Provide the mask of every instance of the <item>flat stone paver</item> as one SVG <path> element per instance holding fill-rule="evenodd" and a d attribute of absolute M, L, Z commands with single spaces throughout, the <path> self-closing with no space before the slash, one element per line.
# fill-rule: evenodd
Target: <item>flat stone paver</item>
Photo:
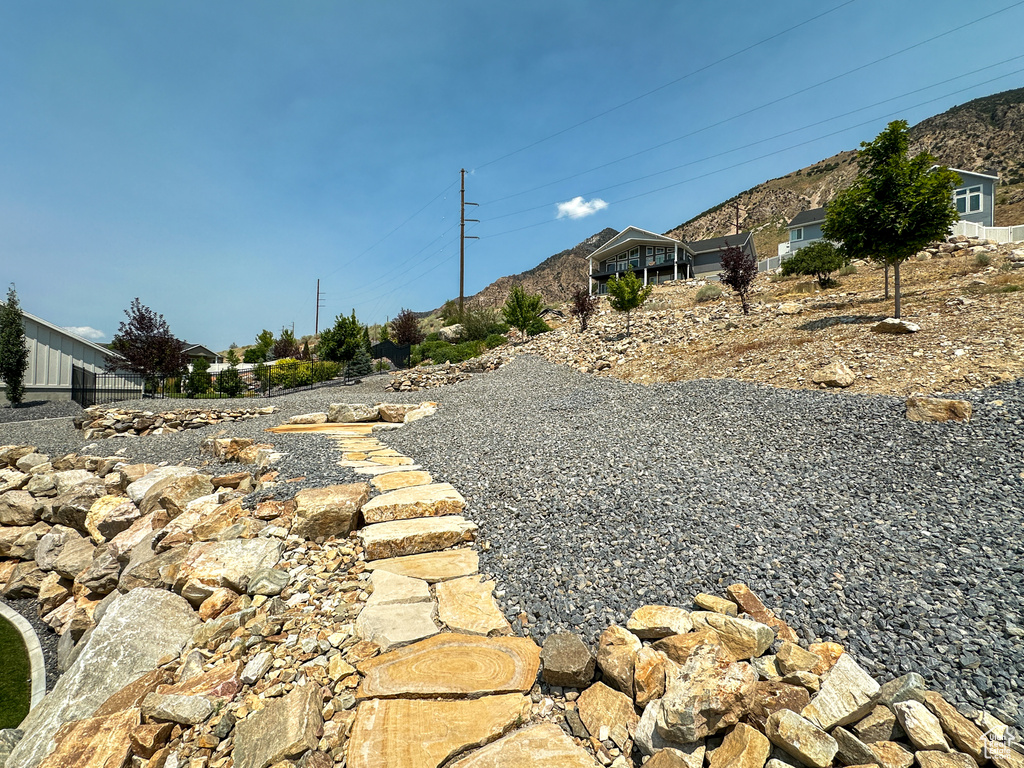
<path fill-rule="evenodd" d="M 473 746 L 483 746 L 497 739 L 529 717 L 531 705 L 528 697 L 517 694 L 512 694 L 465 701 L 383 700 L 366 701 L 359 705 L 347 747 L 347 768 L 436 768 L 455 755 Z"/>
<path fill-rule="evenodd" d="M 360 670 L 365 676 L 356 694 L 360 699 L 441 696 L 475 696 L 498 693 L 528 692 L 535 683 L 540 664 L 540 649 L 531 639 L 515 637 L 488 638 L 446 632 L 369 660 L 360 665 Z"/>
<path fill-rule="evenodd" d="M 412 459 L 404 456 L 397 456 L 393 457 L 381 457 L 377 459 L 372 459 L 377 463 L 386 466 L 400 466 L 414 463 Z"/>
<path fill-rule="evenodd" d="M 277 434 L 300 433 L 318 433 L 342 435 L 347 434 L 353 435 L 370 434 L 372 430 L 369 424 L 328 424 L 286 424 L 268 428 L 264 431 Z"/>
<path fill-rule="evenodd" d="M 473 575 L 439 583 L 436 588 L 439 619 L 453 631 L 477 635 L 511 634 L 512 629 L 495 602 L 493 595 L 495 583 L 491 581 L 484 581 L 481 575 Z"/>
<path fill-rule="evenodd" d="M 421 466 L 417 464 L 394 466 L 387 466 L 365 463 L 367 466 L 354 467 L 354 472 L 357 474 L 373 476 L 378 475 L 417 471 L 421 469 Z"/>
<path fill-rule="evenodd" d="M 440 552 L 434 552 L 383 559 L 367 563 L 367 569 L 372 571 L 385 570 L 393 573 L 423 580 L 429 583 L 436 583 L 477 573 L 479 566 L 479 556 L 475 550 L 466 548 Z"/>
<path fill-rule="evenodd" d="M 433 619 L 437 606 L 432 602 L 422 603 L 390 604 L 363 608 L 355 623 L 355 631 L 360 638 L 377 644 L 383 653 L 437 634 L 439 630 Z"/>
<path fill-rule="evenodd" d="M 363 545 L 365 558 L 371 560 L 443 550 L 460 542 L 473 540 L 478 529 L 476 525 L 457 515 L 394 521 L 374 524 L 360 529 L 357 535 Z"/>
<path fill-rule="evenodd" d="M 371 499 L 362 506 L 363 517 L 368 524 L 407 519 L 461 514 L 466 505 L 464 497 L 449 483 L 439 483 L 395 490 L 382 494 Z"/>
<path fill-rule="evenodd" d="M 432 598 L 428 583 L 423 580 L 393 573 L 383 570 L 372 572 L 371 580 L 374 590 L 367 601 L 364 607 L 373 607 L 379 605 L 391 605 L 395 604 L 431 602 Z"/>
<path fill-rule="evenodd" d="M 424 486 L 429 485 L 434 481 L 427 471 L 405 471 L 403 472 L 389 472 L 378 475 L 371 480 L 371 485 L 379 492 L 386 492 L 413 486 Z"/>
<path fill-rule="evenodd" d="M 598 764 L 585 750 L 578 746 L 555 723 L 540 723 L 513 733 L 473 753 L 468 757 L 451 764 L 450 768 L 598 768 Z"/>

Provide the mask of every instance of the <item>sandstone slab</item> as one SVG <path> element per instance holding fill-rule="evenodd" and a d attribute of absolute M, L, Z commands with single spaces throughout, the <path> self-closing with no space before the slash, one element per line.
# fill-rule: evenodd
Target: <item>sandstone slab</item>
<path fill-rule="evenodd" d="M 524 729 L 501 739 L 452 764 L 450 768 L 548 768 L 553 765 L 562 768 L 598 768 L 598 763 L 584 750 L 578 746 L 554 723 L 541 723 Z"/>
<path fill-rule="evenodd" d="M 535 682 L 540 662 L 540 649 L 530 639 L 517 637 L 485 638 L 477 636 L 448 633 L 440 634 L 363 662 L 359 667 L 364 676 L 358 691 L 359 698 L 427 697 L 431 696 L 460 697 L 499 693 L 528 692 Z"/>
<path fill-rule="evenodd" d="M 712 630 L 704 628 L 696 631 L 680 635 L 673 635 L 662 639 L 655 642 L 652 647 L 664 653 L 669 659 L 677 664 L 684 664 L 696 649 L 704 645 L 721 646 L 718 635 Z M 729 655 L 727 650 L 722 646 L 722 655 Z"/>
<path fill-rule="evenodd" d="M 771 743 L 768 738 L 755 729 L 740 722 L 726 736 L 722 743 L 712 754 L 709 764 L 710 768 L 763 768 L 771 751 Z"/>
<path fill-rule="evenodd" d="M 348 743 L 346 765 L 350 768 L 437 768 L 452 757 L 470 748 L 488 745 L 530 717 L 530 699 L 518 693 L 459 701 L 388 700 L 370 700 L 359 705 Z M 239 768 L 258 768 L 254 766 L 239 766 Z"/>
<path fill-rule="evenodd" d="M 888 707 L 878 703 L 867 716 L 855 724 L 852 728 L 856 736 L 864 742 L 869 744 L 881 741 L 892 741 L 903 736 L 902 730 L 898 726 L 895 715 Z"/>
<path fill-rule="evenodd" d="M 322 700 L 320 690 L 316 685 L 304 685 L 295 688 L 286 696 L 273 700 L 263 709 L 235 725 L 234 764 L 236 768 L 268 768 L 282 761 L 300 757 L 304 753 L 317 747 L 322 726 Z"/>
<path fill-rule="evenodd" d="M 386 472 L 371 478 L 371 485 L 379 492 L 386 492 L 414 486 L 426 486 L 433 483 L 432 477 L 427 471 L 410 471 Z"/>
<path fill-rule="evenodd" d="M 475 550 L 466 548 L 440 552 L 430 552 L 402 557 L 382 559 L 367 563 L 367 569 L 373 571 L 381 570 L 434 583 L 477 573 L 479 564 L 479 556 Z"/>
<path fill-rule="evenodd" d="M 599 682 L 591 686 L 581 693 L 576 703 L 576 709 L 583 723 L 592 736 L 600 738 L 599 733 L 606 727 L 611 739 L 624 751 L 629 752 L 629 745 L 639 723 L 632 698 Z"/>
<path fill-rule="evenodd" d="M 214 708 L 212 703 L 205 697 L 193 695 L 185 695 L 150 693 L 144 699 L 141 706 L 144 716 L 149 720 L 178 723 L 184 725 L 194 725 L 204 722 L 213 714 Z"/>
<path fill-rule="evenodd" d="M 495 583 L 491 581 L 484 581 L 481 575 L 473 575 L 438 583 L 435 588 L 438 604 L 438 617 L 450 630 L 467 634 L 486 635 L 511 634 L 511 627 L 496 604 L 493 595 Z"/>
<path fill-rule="evenodd" d="M 362 639 L 376 644 L 384 652 L 435 635 L 440 631 L 434 621 L 436 608 L 433 602 L 384 605 L 366 607 L 360 612 L 355 624 L 356 634 Z"/>
<path fill-rule="evenodd" d="M 738 610 L 735 602 L 713 595 L 705 593 L 698 593 L 694 598 L 694 603 L 699 607 L 706 611 L 716 612 L 735 617 L 738 615 Z"/>
<path fill-rule="evenodd" d="M 821 660 L 818 656 L 791 642 L 784 642 L 776 654 L 776 666 L 781 675 L 787 675 L 791 673 L 804 671 L 808 672 L 814 669 Z"/>
<path fill-rule="evenodd" d="M 346 536 L 356 528 L 360 509 L 369 498 L 370 488 L 366 483 L 354 483 L 302 490 L 295 497 L 296 507 L 291 527 L 291 533 L 306 539 L 325 538 L 331 536 Z"/>
<path fill-rule="evenodd" d="M 972 406 L 969 401 L 963 400 L 911 396 L 906 399 L 906 416 L 908 420 L 922 422 L 942 422 L 953 421 L 962 422 L 969 421 L 972 415 Z"/>
<path fill-rule="evenodd" d="M 880 741 L 868 745 L 875 755 L 879 764 L 884 768 L 910 768 L 914 763 L 914 754 L 910 752 L 897 743 L 892 741 Z"/>
<path fill-rule="evenodd" d="M 124 496 L 106 495 L 94 502 L 86 517 L 85 526 L 96 544 L 112 539 L 118 534 L 132 526 L 142 515 L 137 506 Z"/>
<path fill-rule="evenodd" d="M 371 579 L 373 591 L 366 603 L 366 607 L 407 603 L 419 603 L 430 602 L 432 598 L 428 583 L 423 580 L 399 575 L 382 570 L 372 572 Z"/>
<path fill-rule="evenodd" d="M 362 510 L 363 517 L 368 524 L 407 519 L 448 515 L 460 515 L 467 504 L 461 494 L 450 483 L 437 483 L 431 485 L 402 488 L 385 493 L 375 497 L 363 505 Z"/>
<path fill-rule="evenodd" d="M 141 514 L 148 514 L 158 509 L 164 509 L 171 519 L 182 514 L 190 502 L 212 494 L 214 489 L 209 475 L 193 473 L 184 475 L 167 477 L 152 485 L 138 504 Z"/>
<path fill-rule="evenodd" d="M 379 523 L 362 528 L 358 534 L 364 548 L 366 560 L 375 560 L 442 550 L 464 541 L 469 541 L 476 537 L 477 526 L 460 516 L 451 515 L 438 518 L 423 518 Z"/>
<path fill-rule="evenodd" d="M 154 468 L 126 486 L 126 493 L 134 504 L 139 505 L 152 487 L 163 480 L 173 477 L 181 477 L 199 473 L 196 469 L 190 467 L 174 466 Z M 147 468 L 153 465 L 133 465 L 137 467 Z M 130 467 L 121 471 L 127 471 Z"/>
<path fill-rule="evenodd" d="M 748 721 L 763 731 L 771 714 L 784 709 L 799 713 L 809 702 L 809 693 L 805 688 L 777 681 L 761 681 L 757 683 L 753 700 L 747 717 Z"/>

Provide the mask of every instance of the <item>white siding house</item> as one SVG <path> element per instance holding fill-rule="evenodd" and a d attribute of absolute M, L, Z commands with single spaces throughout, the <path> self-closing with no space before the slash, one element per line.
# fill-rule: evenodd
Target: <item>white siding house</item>
<path fill-rule="evenodd" d="M 24 401 L 43 400 L 71 400 L 72 367 L 77 366 L 91 372 L 103 372 L 107 359 L 117 359 L 120 355 L 31 314 L 23 312 L 23 321 L 29 353 L 29 363 L 24 382 L 25 388 Z M 5 389 L 0 392 L 0 404 L 7 404 Z"/>

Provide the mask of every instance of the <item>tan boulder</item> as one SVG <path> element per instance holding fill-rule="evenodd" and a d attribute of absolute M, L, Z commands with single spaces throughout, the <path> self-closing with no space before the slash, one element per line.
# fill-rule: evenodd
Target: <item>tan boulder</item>
<path fill-rule="evenodd" d="M 110 768 L 128 765 L 131 757 L 130 733 L 141 724 L 141 716 L 139 708 L 131 708 L 114 714 L 63 723 L 54 736 L 55 747 L 39 764 L 39 768 Z"/>
<path fill-rule="evenodd" d="M 794 630 L 767 608 L 756 594 L 751 591 L 748 586 L 742 583 L 736 583 L 727 587 L 726 591 L 731 599 L 737 604 L 742 611 L 756 621 L 766 624 L 774 629 L 779 639 L 792 642 L 797 642 L 798 638 Z"/>
<path fill-rule="evenodd" d="M 855 662 L 850 654 L 844 653 L 838 659 L 824 679 L 819 691 L 801 713 L 806 718 L 826 730 L 830 730 L 836 726 L 853 723 L 867 715 L 871 711 L 880 688 L 879 684 Z"/>
<path fill-rule="evenodd" d="M 634 610 L 625 627 L 638 637 L 644 639 L 655 639 L 687 633 L 693 629 L 693 622 L 689 611 L 677 607 L 654 605 L 646 605 Z"/>
<path fill-rule="evenodd" d="M 910 768 L 914 763 L 914 753 L 910 752 L 897 743 L 892 741 L 879 741 L 868 745 L 877 758 L 882 768 Z"/>
<path fill-rule="evenodd" d="M 656 641 L 652 647 L 664 653 L 673 662 L 683 665 L 697 648 L 707 645 L 718 646 L 722 648 L 723 657 L 730 655 L 722 645 L 716 632 L 710 629 L 704 628 L 696 631 L 678 635 L 673 635 Z"/>
<path fill-rule="evenodd" d="M 985 750 L 985 734 L 976 725 L 959 713 L 957 709 L 943 698 L 939 693 L 932 691 L 926 691 L 923 695 L 924 703 L 928 708 L 938 719 L 943 730 L 960 750 L 970 755 L 979 765 L 984 763 L 987 758 Z"/>
<path fill-rule="evenodd" d="M 214 489 L 209 475 L 196 473 L 173 477 L 168 477 L 152 485 L 143 498 L 140 507 L 142 514 L 148 514 L 159 508 L 165 510 L 171 519 L 183 513 L 190 502 L 213 493 Z"/>
<path fill-rule="evenodd" d="M 407 414 L 412 411 L 418 408 L 419 404 L 395 404 L 381 403 L 378 408 L 380 419 L 385 422 L 396 423 L 403 423 Z"/>
<path fill-rule="evenodd" d="M 838 750 L 838 744 L 831 736 L 811 722 L 790 710 L 779 710 L 769 717 L 766 726 L 766 734 L 772 743 L 809 768 L 826 768 L 831 765 Z"/>
<path fill-rule="evenodd" d="M 268 768 L 282 761 L 299 758 L 307 751 L 316 749 L 323 725 L 322 708 L 322 698 L 319 686 L 308 684 L 296 687 L 286 696 L 270 700 L 265 707 L 237 724 L 234 733 L 235 742 L 233 752 L 235 768 Z"/>
<path fill-rule="evenodd" d="M 908 420 L 920 422 L 938 422 L 955 421 L 960 422 L 969 421 L 972 415 L 972 406 L 970 401 L 929 397 L 910 396 L 906 401 L 906 416 Z"/>
<path fill-rule="evenodd" d="M 138 479 L 132 482 L 126 487 L 125 492 L 134 503 L 140 506 L 148 493 L 156 484 L 173 477 L 181 477 L 199 473 L 195 468 L 180 466 L 165 466 L 154 468 Z"/>
<path fill-rule="evenodd" d="M 771 743 L 767 737 L 750 726 L 739 722 L 725 737 L 721 745 L 714 750 L 709 761 L 710 768 L 763 768 L 771 751 Z"/>
<path fill-rule="evenodd" d="M 32 526 L 36 521 L 35 508 L 36 502 L 33 496 L 26 491 L 12 490 L 0 495 L 0 526 Z"/>
<path fill-rule="evenodd" d="M 851 386 L 857 378 L 851 369 L 841 362 L 836 362 L 830 364 L 823 368 L 813 372 L 811 376 L 811 382 L 831 388 L 845 388 Z"/>
<path fill-rule="evenodd" d="M 239 593 L 245 592 L 251 574 L 259 568 L 272 568 L 281 558 L 282 542 L 270 539 L 234 539 L 220 542 L 204 542 L 193 544 L 179 567 L 175 581 L 175 588 L 194 606 L 198 606 L 218 588 L 228 588 Z"/>
<path fill-rule="evenodd" d="M 435 588 L 438 604 L 438 618 L 453 631 L 478 635 L 498 635 L 511 634 L 512 628 L 501 612 L 493 597 L 495 581 L 484 581 L 481 575 L 473 575 L 437 583 Z"/>
<path fill-rule="evenodd" d="M 934 750 L 948 752 L 949 746 L 945 739 L 940 721 L 925 705 L 918 701 L 911 700 L 894 703 L 893 709 L 900 724 L 909 739 L 918 750 Z"/>
<path fill-rule="evenodd" d="M 379 420 L 379 413 L 378 406 L 363 404 L 354 404 L 332 403 L 329 407 L 327 420 L 331 423 L 358 423 L 375 421 Z"/>
<path fill-rule="evenodd" d="M 666 675 L 666 691 L 657 714 L 656 728 L 662 738 L 684 744 L 693 743 L 736 724 L 751 709 L 757 684 L 757 673 L 749 664 L 723 659 L 721 647 L 705 645 L 698 648 L 685 663 L 668 671 Z"/>
<path fill-rule="evenodd" d="M 762 623 L 746 619 L 736 618 L 713 612 L 695 612 L 691 615 L 695 628 L 711 628 L 719 637 L 721 642 L 733 656 L 735 660 L 749 659 L 763 655 L 774 640 L 775 634 L 771 627 Z"/>
<path fill-rule="evenodd" d="M 576 708 L 581 720 L 592 736 L 598 738 L 602 728 L 607 728 L 610 737 L 625 753 L 631 751 L 629 747 L 639 723 L 639 717 L 636 713 L 632 698 L 599 682 L 594 684 L 581 693 L 576 702 Z"/>
<path fill-rule="evenodd" d="M 810 670 L 813 674 L 820 676 L 827 674 L 835 665 L 845 652 L 842 646 L 835 643 L 827 642 L 822 643 L 813 643 L 808 646 L 808 650 L 819 657 L 820 663 Z"/>
<path fill-rule="evenodd" d="M 118 534 L 131 527 L 134 522 L 140 518 L 142 514 L 138 507 L 125 496 L 115 495 L 105 495 L 95 501 L 91 506 L 85 520 L 85 527 L 95 543 L 100 544 L 113 538 Z"/>
<path fill-rule="evenodd" d="M 135 707 L 139 707 L 147 695 L 156 691 L 158 686 L 171 682 L 171 675 L 166 669 L 157 668 L 144 673 L 108 697 L 93 713 L 93 717 L 108 716 Z"/>
<path fill-rule="evenodd" d="M 820 662 L 820 658 L 815 654 L 810 652 L 791 642 L 784 642 L 776 654 L 775 663 L 781 675 L 787 675 L 793 672 L 803 671 L 808 672 L 814 669 Z"/>
<path fill-rule="evenodd" d="M 747 718 L 749 722 L 763 731 L 766 727 L 768 718 L 775 712 L 785 709 L 795 712 L 800 712 L 809 703 L 810 695 L 806 688 L 777 681 L 758 681 Z"/>
<path fill-rule="evenodd" d="M 920 768 L 977 768 L 978 763 L 968 754 L 954 751 L 949 752 L 930 750 L 923 750 L 915 753 L 915 760 Z"/>
<path fill-rule="evenodd" d="M 738 613 L 736 602 L 705 593 L 700 593 L 694 596 L 694 603 L 699 607 L 706 611 L 710 611 L 724 614 L 730 616 L 736 617 Z"/>
<path fill-rule="evenodd" d="M 363 545 L 366 560 L 375 560 L 442 550 L 459 543 L 473 540 L 478 527 L 460 516 L 450 515 L 438 518 L 423 518 L 380 523 L 359 529 L 358 536 Z"/>
<path fill-rule="evenodd" d="M 306 425 L 323 424 L 327 422 L 328 417 L 326 413 L 322 412 L 314 412 L 312 413 L 302 414 L 294 416 L 288 419 L 287 424 L 300 425 Z"/>
<path fill-rule="evenodd" d="M 662 652 L 650 647 L 642 647 L 634 658 L 634 675 L 633 688 L 636 705 L 642 709 L 651 701 L 663 697 L 665 689 L 666 669 L 670 663 L 667 656 Z"/>
<path fill-rule="evenodd" d="M 633 679 L 636 655 L 642 647 L 640 640 L 634 633 L 617 625 L 611 625 L 601 633 L 598 640 L 597 663 L 606 679 L 610 681 L 621 691 L 632 698 L 633 692 Z"/>
<path fill-rule="evenodd" d="M 37 599 L 39 616 L 41 617 L 55 610 L 72 596 L 73 581 L 63 577 L 55 572 L 49 572 L 39 585 Z"/>
<path fill-rule="evenodd" d="M 369 498 L 370 486 L 365 483 L 353 483 L 299 491 L 295 498 L 296 508 L 292 519 L 291 534 L 310 540 L 335 536 L 345 537 L 357 527 L 360 510 Z"/>
<path fill-rule="evenodd" d="M 217 588 L 201 604 L 198 610 L 199 615 L 204 621 L 208 621 L 217 617 L 238 598 L 238 594 L 227 588 Z"/>

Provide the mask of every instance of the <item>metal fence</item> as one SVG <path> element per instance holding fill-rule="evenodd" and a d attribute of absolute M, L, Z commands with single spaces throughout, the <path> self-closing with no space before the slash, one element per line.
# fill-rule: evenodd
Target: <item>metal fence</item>
<path fill-rule="evenodd" d="M 371 355 L 373 359 L 379 361 L 385 359 L 389 360 L 395 367 L 401 368 L 405 368 L 409 367 L 411 356 L 411 345 L 399 345 L 390 341 L 382 341 L 371 346 Z"/>

